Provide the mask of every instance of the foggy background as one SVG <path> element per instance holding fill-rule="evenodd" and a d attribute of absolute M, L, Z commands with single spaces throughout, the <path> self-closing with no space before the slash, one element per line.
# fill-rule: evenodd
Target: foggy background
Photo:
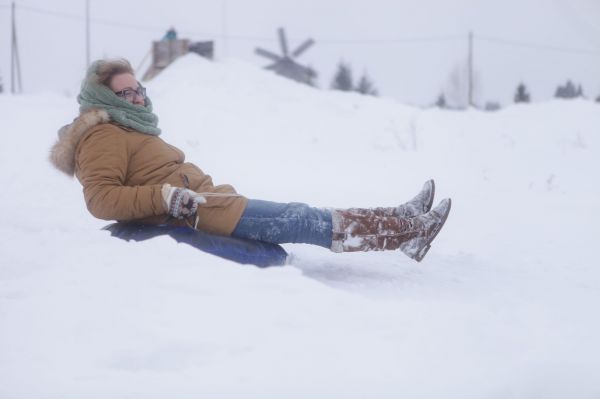
<path fill-rule="evenodd" d="M 259 46 L 279 54 L 276 28 L 285 27 L 291 49 L 311 36 L 317 43 L 300 57 L 298 61 L 317 70 L 317 87 L 329 89 L 337 64 L 342 60 L 351 65 L 356 80 L 366 72 L 382 96 L 391 97 L 408 104 L 429 105 L 447 88 L 451 74 L 466 62 L 469 30 L 474 34 L 475 103 L 482 106 L 487 102 L 511 103 L 518 83 L 525 82 L 534 102 L 552 98 L 557 87 L 569 79 L 582 86 L 585 97 L 595 99 L 600 95 L 600 0 L 509 0 L 505 1 L 439 0 L 408 1 L 308 0 L 304 1 L 258 0 L 166 1 L 154 0 L 90 0 L 91 20 L 91 58 L 124 56 L 137 68 L 149 51 L 153 40 L 160 40 L 170 25 L 176 28 L 180 38 L 188 38 L 194 41 L 215 40 L 215 59 L 237 58 L 259 66 L 268 65 L 268 61 L 254 54 L 254 48 Z M 54 91 L 75 95 L 86 66 L 85 30 L 85 0 L 16 1 L 17 36 L 24 92 Z M 9 1 L 0 1 L 0 73 L 6 93 L 10 91 L 11 10 Z"/>
<path fill-rule="evenodd" d="M 163 236 L 140 242 L 120 240 L 101 229 L 110 222 L 90 216 L 80 183 L 52 167 L 47 159 L 58 129 L 78 115 L 75 97 L 86 66 L 85 0 L 18 0 L 17 28 L 24 94 L 10 95 L 10 2 L 0 0 L 0 69 L 5 91 L 0 97 L 3 138 L 0 153 L 0 241 L 0 398 L 30 399 L 301 398 L 420 398 L 425 399 L 600 398 L 600 317 L 600 275 L 596 241 L 600 234 L 600 47 L 600 0 L 447 1 L 237 0 L 219 1 L 91 0 L 91 58 L 124 56 L 136 67 L 171 25 L 192 41 L 215 40 L 215 63 L 192 53 L 179 58 L 147 84 L 165 139 L 220 184 L 229 184 L 249 198 L 335 208 L 395 206 L 413 197 L 426 179 L 435 178 L 437 199 L 452 197 L 452 213 L 422 264 L 394 251 L 337 254 L 313 245 L 283 244 L 290 256 L 286 266 L 264 269 L 235 263 Z M 285 26 L 291 50 L 311 36 L 317 43 L 298 59 L 320 72 L 317 90 L 259 69 L 270 62 L 253 54 L 256 45 L 279 54 L 276 29 Z M 466 63 L 468 31 L 474 32 L 475 103 L 499 102 L 506 107 L 494 113 L 472 108 L 461 112 L 402 104 L 431 105 Z M 328 90 L 339 60 L 352 65 L 355 81 L 365 70 L 384 98 Z M 550 100 L 568 78 L 582 87 L 586 99 Z M 512 104 L 515 88 L 523 80 L 534 103 Z"/>

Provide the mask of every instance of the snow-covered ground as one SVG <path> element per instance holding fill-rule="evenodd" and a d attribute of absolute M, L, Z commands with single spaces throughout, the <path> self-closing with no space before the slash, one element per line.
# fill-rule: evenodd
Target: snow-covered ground
<path fill-rule="evenodd" d="M 77 101 L 53 93 L 0 97 L 3 140 L 0 151 L 0 398 L 567 398 L 600 398 L 600 264 L 595 253 L 600 227 L 600 104 L 582 100 L 563 101 L 511 106 L 494 113 L 411 108 L 391 100 L 310 89 L 236 61 L 210 63 L 188 55 L 147 85 L 166 140 L 186 151 L 187 158 L 212 175 L 216 183 L 231 183 L 247 197 L 334 207 L 394 205 L 412 197 L 427 178 L 436 178 L 437 198 L 452 197 L 453 213 L 421 265 L 396 252 L 340 254 L 304 245 L 285 245 L 294 258 L 289 266 L 263 269 L 231 263 L 162 237 L 139 243 L 126 243 L 99 229 L 108 223 L 93 218 L 85 208 L 79 183 L 55 171 L 46 159 L 57 129 L 77 115 Z"/>

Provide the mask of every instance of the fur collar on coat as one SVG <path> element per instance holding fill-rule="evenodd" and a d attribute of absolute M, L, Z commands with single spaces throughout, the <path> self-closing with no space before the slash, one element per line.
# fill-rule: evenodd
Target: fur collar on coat
<path fill-rule="evenodd" d="M 99 124 L 109 122 L 110 118 L 107 112 L 101 109 L 92 109 L 83 113 L 70 124 L 63 126 L 58 132 L 58 141 L 52 146 L 50 154 L 50 162 L 59 170 L 72 177 L 75 172 L 75 151 L 80 141 L 89 129 Z"/>

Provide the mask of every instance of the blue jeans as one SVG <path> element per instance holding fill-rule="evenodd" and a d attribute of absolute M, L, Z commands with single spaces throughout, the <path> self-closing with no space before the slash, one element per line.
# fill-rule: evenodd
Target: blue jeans
<path fill-rule="evenodd" d="M 238 224 L 232 234 L 233 237 L 247 238 L 279 244 L 284 243 L 304 243 L 316 245 L 331 249 L 332 239 L 332 218 L 329 210 L 314 208 L 302 203 L 281 203 L 259 200 L 250 200 Z"/>

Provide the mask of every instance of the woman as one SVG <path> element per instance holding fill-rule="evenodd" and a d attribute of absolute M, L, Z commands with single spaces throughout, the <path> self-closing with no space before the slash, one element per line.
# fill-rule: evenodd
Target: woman
<path fill-rule="evenodd" d="M 213 185 L 212 179 L 196 166 L 186 162 L 183 152 L 162 140 L 150 99 L 136 78 L 128 60 L 97 60 L 89 68 L 79 93 L 80 114 L 72 124 L 63 127 L 59 132 L 59 138 L 51 151 L 51 161 L 60 171 L 76 176 L 83 186 L 84 196 L 88 209 L 95 217 L 106 220 L 133 221 L 150 224 L 170 224 L 185 225 L 211 233 L 260 240 L 275 243 L 306 243 L 322 246 L 336 252 L 400 249 L 411 258 L 420 261 L 430 248 L 430 244 L 443 225 L 449 212 L 451 203 L 448 198 L 431 210 L 434 192 L 433 180 L 426 182 L 421 192 L 412 200 L 397 207 L 368 209 L 357 208 L 341 210 L 317 209 L 301 203 L 284 204 L 258 200 L 250 200 L 240 195 L 229 185 Z"/>

